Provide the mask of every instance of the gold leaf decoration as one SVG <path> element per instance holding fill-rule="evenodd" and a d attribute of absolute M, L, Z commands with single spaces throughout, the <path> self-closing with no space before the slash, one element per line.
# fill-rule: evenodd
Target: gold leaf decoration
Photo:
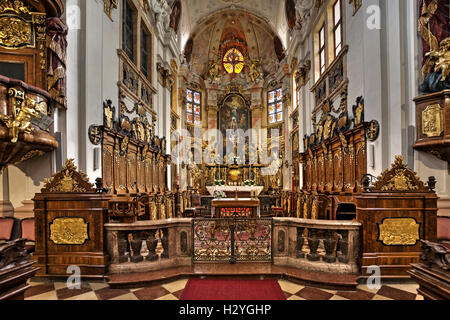
<path fill-rule="evenodd" d="M 81 171 L 78 171 L 74 163 L 74 159 L 68 159 L 62 169 L 62 170 L 53 175 L 50 179 L 45 179 L 44 181 L 45 187 L 40 191 L 43 193 L 84 193 L 95 192 L 94 185 L 90 183 L 87 175 Z"/>
<path fill-rule="evenodd" d="M 54 243 L 60 245 L 81 245 L 85 243 L 85 241 L 89 239 L 88 232 L 88 224 L 81 218 L 56 218 L 50 225 L 50 240 Z"/>
<path fill-rule="evenodd" d="M 420 239 L 419 230 L 420 224 L 417 223 L 415 219 L 411 218 L 387 218 L 382 221 L 382 223 L 378 223 L 379 230 L 379 234 L 378 239 L 380 241 L 385 245 L 415 245 Z"/>
<path fill-rule="evenodd" d="M 32 35 L 32 27 L 31 23 L 25 21 L 20 18 L 15 17 L 4 16 L 0 18 L 0 30 L 3 30 L 0 34 L 0 46 L 7 48 L 18 48 L 27 46 L 30 47 L 34 47 L 34 43 Z"/>
<path fill-rule="evenodd" d="M 29 8 L 22 2 L 24 1 L 16 0 L 2 0 L 0 4 L 0 13 L 12 12 L 20 15 L 23 14 L 29 14 L 30 12 Z"/>
<path fill-rule="evenodd" d="M 385 170 L 377 179 L 377 181 L 371 191 L 375 191 L 390 192 L 394 191 L 399 192 L 427 192 L 429 191 L 425 186 L 423 182 L 417 177 L 416 173 L 409 169 L 404 161 L 402 156 L 397 156 L 395 161 L 391 169 Z"/>

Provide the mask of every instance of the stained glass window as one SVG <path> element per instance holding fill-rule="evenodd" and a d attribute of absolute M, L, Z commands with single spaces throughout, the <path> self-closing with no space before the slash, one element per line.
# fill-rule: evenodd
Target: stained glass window
<path fill-rule="evenodd" d="M 223 61 L 223 65 L 226 71 L 230 74 L 234 73 L 237 74 L 241 73 L 244 67 L 244 58 L 242 54 L 238 49 L 234 48 L 228 50 L 224 56 Z"/>
<path fill-rule="evenodd" d="M 186 108 L 187 122 L 191 124 L 200 125 L 201 125 L 201 93 L 197 92 L 193 90 L 187 89 L 186 92 L 186 101 L 187 99 Z"/>
<path fill-rule="evenodd" d="M 283 107 L 282 96 L 283 98 L 282 89 L 280 88 L 275 90 L 268 92 L 268 120 L 269 124 L 272 124 L 283 121 Z"/>

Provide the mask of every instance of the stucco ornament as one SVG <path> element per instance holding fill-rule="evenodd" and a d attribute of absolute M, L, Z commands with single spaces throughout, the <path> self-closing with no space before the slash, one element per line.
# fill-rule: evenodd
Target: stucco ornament
<path fill-rule="evenodd" d="M 152 10 L 155 14 L 155 18 L 158 25 L 159 24 L 164 27 L 163 28 L 166 32 L 169 28 L 170 20 L 171 9 L 169 5 L 166 0 L 151 0 L 150 5 Z"/>
<path fill-rule="evenodd" d="M 311 11 L 314 5 L 315 1 L 316 0 L 297 0 L 296 2 L 296 6 L 297 24 L 296 28 L 301 29 L 309 23 L 311 14 Z"/>

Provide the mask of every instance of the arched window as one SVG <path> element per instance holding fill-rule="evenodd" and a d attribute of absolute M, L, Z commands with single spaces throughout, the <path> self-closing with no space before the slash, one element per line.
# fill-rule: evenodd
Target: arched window
<path fill-rule="evenodd" d="M 244 57 L 241 52 L 236 48 L 230 48 L 225 54 L 223 58 L 223 65 L 226 71 L 230 74 L 234 73 L 237 74 L 241 73 L 244 67 Z"/>
<path fill-rule="evenodd" d="M 279 89 L 268 92 L 268 120 L 269 124 L 273 124 L 275 123 L 282 122 L 283 120 L 283 113 L 282 90 L 280 87 Z"/>
<path fill-rule="evenodd" d="M 187 122 L 190 124 L 201 125 L 201 93 L 193 90 L 187 89 L 186 92 L 186 97 L 187 101 L 186 106 L 186 110 Z"/>

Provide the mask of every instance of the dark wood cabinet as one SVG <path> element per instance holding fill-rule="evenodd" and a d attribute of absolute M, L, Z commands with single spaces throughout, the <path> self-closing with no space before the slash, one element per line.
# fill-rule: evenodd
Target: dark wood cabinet
<path fill-rule="evenodd" d="M 97 193 L 85 174 L 79 172 L 71 160 L 68 160 L 62 170 L 54 175 L 46 183 L 43 189 L 34 198 L 35 228 L 36 243 L 33 258 L 37 261 L 36 266 L 41 268 L 36 275 L 43 276 L 68 276 L 73 273 L 67 270 L 71 266 L 80 267 L 81 277 L 101 278 L 106 274 L 109 258 L 107 252 L 104 230 L 104 225 L 108 220 L 108 206 L 111 196 L 101 193 Z"/>

